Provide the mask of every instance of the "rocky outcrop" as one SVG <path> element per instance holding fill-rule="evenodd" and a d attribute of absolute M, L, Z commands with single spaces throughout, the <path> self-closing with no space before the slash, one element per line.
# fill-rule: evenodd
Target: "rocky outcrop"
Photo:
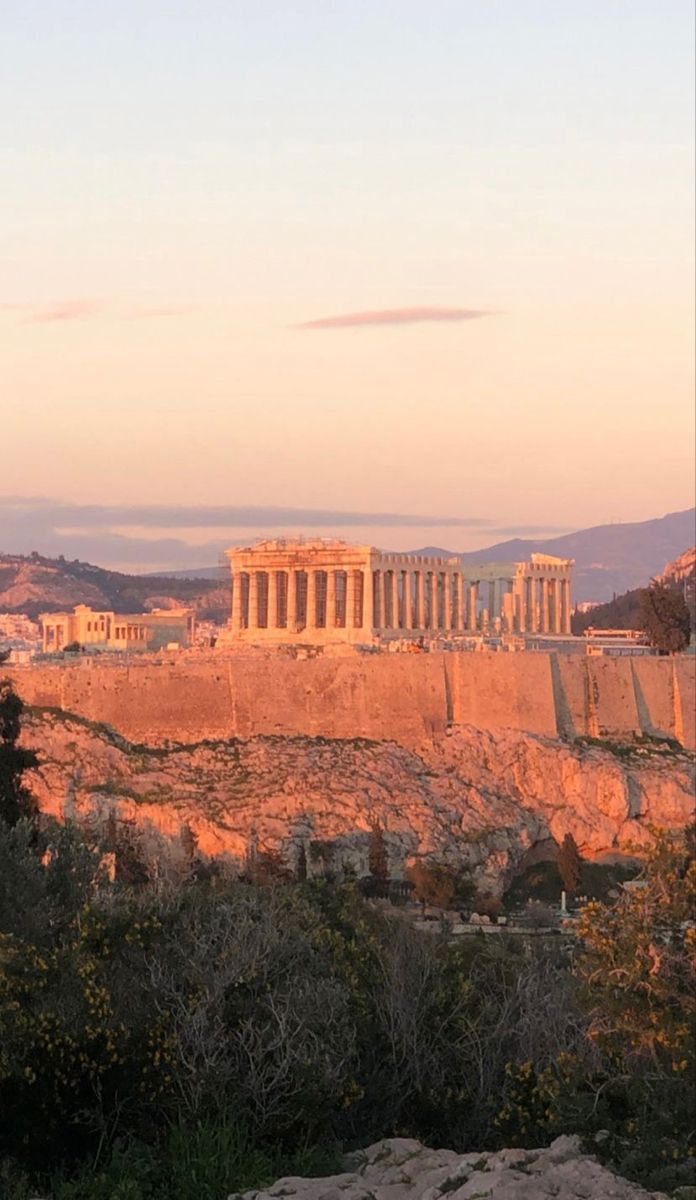
<path fill-rule="evenodd" d="M 342 1174 L 322 1179 L 284 1178 L 268 1189 L 230 1196 L 228 1200 L 275 1200 L 282 1197 L 298 1200 L 437 1200 L 441 1197 L 457 1200 L 542 1200 L 546 1197 L 569 1200 L 665 1200 L 661 1193 L 650 1192 L 618 1176 L 581 1151 L 579 1138 L 564 1136 L 557 1139 L 545 1150 L 508 1149 L 493 1153 L 472 1153 L 460 1155 L 448 1150 L 432 1150 L 411 1139 L 388 1139 L 350 1157 Z"/>
<path fill-rule="evenodd" d="M 152 837 L 176 842 L 185 824 L 195 833 L 201 853 L 243 859 L 253 839 L 262 848 L 280 848 L 291 867 L 303 844 L 310 873 L 348 865 L 358 876 L 367 873 L 369 831 L 376 823 L 383 827 L 394 874 L 410 859 L 425 855 L 470 869 L 481 885 L 500 890 L 532 852 L 571 833 L 584 857 L 623 853 L 651 839 L 651 826 L 681 827 L 692 818 L 695 759 L 688 753 L 641 744 L 609 750 L 509 731 L 496 734 L 471 728 L 455 728 L 418 752 L 388 741 L 266 736 L 159 747 L 135 744 L 105 727 L 61 712 L 34 709 L 24 724 L 24 742 L 38 750 L 40 765 L 29 781 L 42 809 L 55 815 L 105 820 L 110 812 L 147 830 Z"/>
<path fill-rule="evenodd" d="M 681 554 L 674 560 L 666 564 L 660 577 L 660 579 L 677 583 L 686 580 L 693 579 L 696 574 L 696 546 L 692 546 Z"/>

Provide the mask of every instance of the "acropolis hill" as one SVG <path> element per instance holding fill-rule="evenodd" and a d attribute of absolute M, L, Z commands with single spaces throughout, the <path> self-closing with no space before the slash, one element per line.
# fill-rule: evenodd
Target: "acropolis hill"
<path fill-rule="evenodd" d="M 529 854 L 572 834 L 584 855 L 600 857 L 649 839 L 652 825 L 685 825 L 692 811 L 696 681 L 694 657 L 595 657 L 564 652 L 570 563 L 545 556 L 528 564 L 493 564 L 488 573 L 430 556 L 382 556 L 371 549 L 324 542 L 309 545 L 269 543 L 229 553 L 233 572 L 231 622 L 226 648 L 200 653 L 84 656 L 9 670 L 30 711 L 24 739 L 38 750 L 42 764 L 31 785 L 43 808 L 53 812 L 116 813 L 174 838 L 183 821 L 193 829 L 203 852 L 241 856 L 253 828 L 262 844 L 279 848 L 292 859 L 299 836 L 342 844 L 359 873 L 365 833 L 376 820 L 386 829 L 397 864 L 407 856 L 427 855 L 465 862 L 493 887 L 499 887 Z M 551 649 L 508 653 L 483 648 L 482 634 L 493 623 L 503 639 L 544 633 Z M 418 653 L 389 652 L 422 643 L 431 649 Z M 346 653 L 330 653 L 336 640 Z"/>

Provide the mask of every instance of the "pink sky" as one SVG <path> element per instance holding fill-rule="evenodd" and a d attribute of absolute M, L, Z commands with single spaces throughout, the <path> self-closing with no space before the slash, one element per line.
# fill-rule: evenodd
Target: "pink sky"
<path fill-rule="evenodd" d="M 321 15 L 315 5 L 193 3 L 96 6 L 57 0 L 37 41 L 29 5 L 10 5 L 3 109 L 13 115 L 3 146 L 0 330 L 2 361 L 3 492 L 80 503 L 245 504 L 457 517 L 475 513 L 501 527 L 571 529 L 611 520 L 640 520 L 693 504 L 692 12 L 686 4 L 572 5 L 506 1 L 494 6 L 444 0 L 437 20 L 419 5 L 383 3 Z M 481 530 L 378 528 L 373 539 L 398 548 L 427 540 L 464 550 L 494 540 Z"/>

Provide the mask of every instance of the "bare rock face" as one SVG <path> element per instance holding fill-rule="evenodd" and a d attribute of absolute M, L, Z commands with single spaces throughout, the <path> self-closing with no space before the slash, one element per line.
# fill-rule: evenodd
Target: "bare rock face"
<path fill-rule="evenodd" d="M 581 1152 L 578 1138 L 565 1136 L 557 1139 L 546 1150 L 509 1149 L 494 1153 L 459 1155 L 449 1150 L 432 1150 L 411 1139 L 389 1139 L 377 1143 L 365 1151 L 349 1157 L 346 1173 L 322 1179 L 283 1178 L 266 1191 L 255 1191 L 230 1196 L 228 1200 L 275 1200 L 280 1197 L 301 1200 L 438 1200 L 441 1196 L 453 1200 L 542 1200 L 547 1197 L 565 1200 L 665 1200 L 661 1193 L 652 1193 L 618 1176 Z"/>
<path fill-rule="evenodd" d="M 500 890 L 534 849 L 572 834 L 583 856 L 590 858 L 627 851 L 650 840 L 652 826 L 682 827 L 692 818 L 695 758 L 686 752 L 650 755 L 641 747 L 618 754 L 511 731 L 495 733 L 460 727 L 417 752 L 391 742 L 278 736 L 263 736 L 155 748 L 132 743 L 105 727 L 52 710 L 34 710 L 24 724 L 24 742 L 38 751 L 40 766 L 29 781 L 42 809 L 56 816 L 105 819 L 111 811 L 161 839 L 176 840 L 184 824 L 195 834 L 201 853 L 243 859 L 252 833 L 261 848 L 281 848 L 290 866 L 304 845 L 310 874 L 347 866 L 358 875 L 367 874 L 368 834 L 377 822 L 384 828 L 392 872 L 397 875 L 406 860 L 426 855 L 471 870 L 480 885 Z"/>

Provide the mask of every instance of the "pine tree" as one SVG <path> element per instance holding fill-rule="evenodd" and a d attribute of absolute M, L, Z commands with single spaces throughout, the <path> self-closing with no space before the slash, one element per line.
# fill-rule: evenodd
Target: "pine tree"
<path fill-rule="evenodd" d="M 567 832 L 559 850 L 557 863 L 558 869 L 565 891 L 572 895 L 576 893 L 580 882 L 582 861 L 576 842 L 571 834 Z"/>
<path fill-rule="evenodd" d="M 297 857 L 296 868 L 296 877 L 299 882 L 305 882 L 307 878 L 307 857 L 304 843 L 300 843 Z"/>
<path fill-rule="evenodd" d="M 29 790 L 23 783 L 23 775 L 25 771 L 37 766 L 38 760 L 34 752 L 18 747 L 18 742 L 24 705 L 9 679 L 0 680 L 0 818 L 13 827 L 22 818 L 36 818 L 37 805 Z"/>
<path fill-rule="evenodd" d="M 389 879 L 388 854 L 383 830 L 379 824 L 374 824 L 371 829 L 368 854 L 369 870 L 372 880 L 386 891 Z"/>
<path fill-rule="evenodd" d="M 651 645 L 655 647 L 662 653 L 675 653 L 685 649 L 689 644 L 691 628 L 689 609 L 682 593 L 670 586 L 658 581 L 653 581 L 650 587 L 642 590 L 640 597 L 640 626 L 647 635 Z"/>

